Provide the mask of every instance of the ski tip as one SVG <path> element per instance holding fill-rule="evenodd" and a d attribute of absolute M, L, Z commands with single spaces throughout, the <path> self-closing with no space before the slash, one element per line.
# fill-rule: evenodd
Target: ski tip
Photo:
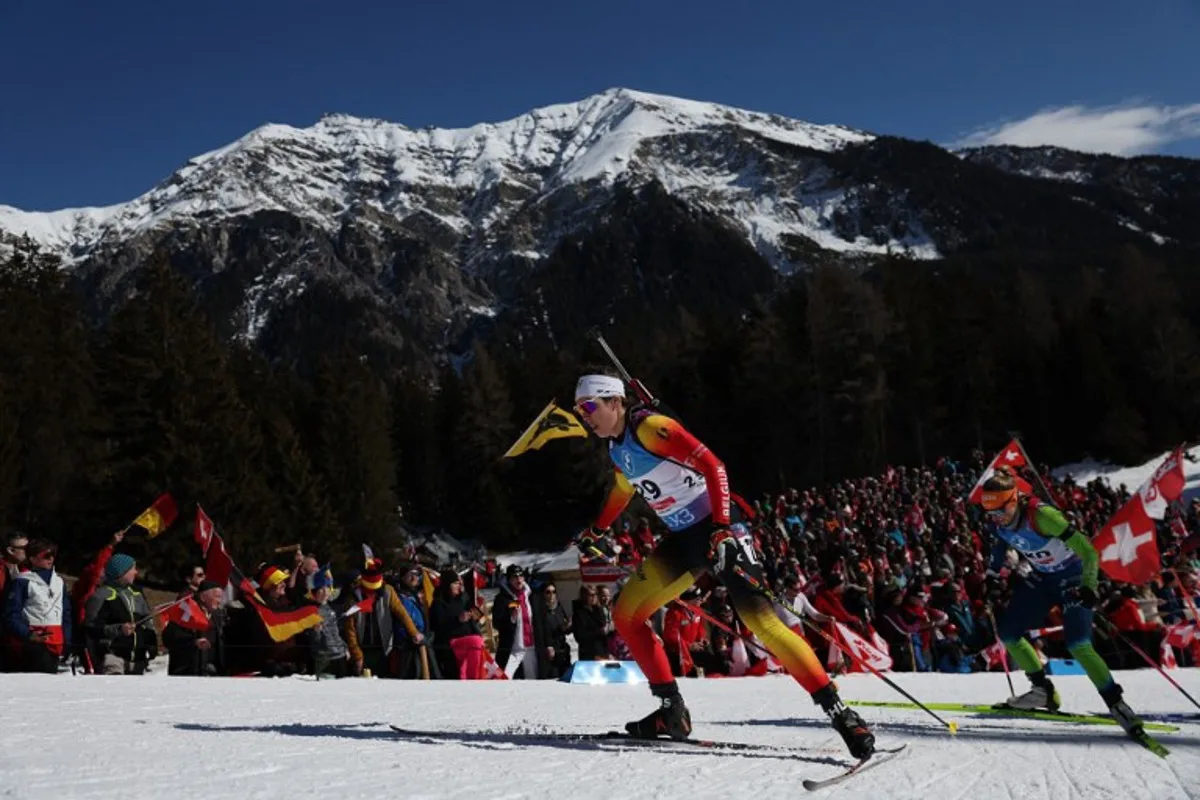
<path fill-rule="evenodd" d="M 801 782 L 807 791 L 815 791 L 835 785 L 861 772 L 885 762 L 905 751 L 908 743 L 891 748 L 878 749 L 870 756 L 857 762 L 841 773 L 829 778 L 821 780 L 806 779 Z"/>

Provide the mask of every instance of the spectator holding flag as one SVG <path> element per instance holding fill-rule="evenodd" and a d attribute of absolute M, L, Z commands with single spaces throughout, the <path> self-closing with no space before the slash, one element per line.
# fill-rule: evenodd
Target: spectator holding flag
<path fill-rule="evenodd" d="M 153 622 L 153 616 L 143 594 L 133 585 L 138 576 L 135 560 L 127 554 L 117 553 L 110 558 L 105 568 L 105 584 L 93 593 L 87 604 L 85 621 L 90 633 L 98 642 L 103 661 L 97 665 L 98 671 L 108 675 L 143 674 L 149 661 L 157 655 L 157 634 Z"/>
<path fill-rule="evenodd" d="M 169 654 L 168 674 L 186 676 L 213 676 L 226 674 L 224 652 L 224 587 L 212 581 L 203 580 L 196 585 L 194 593 L 186 595 L 169 608 L 164 615 L 168 621 L 163 630 L 162 641 Z"/>

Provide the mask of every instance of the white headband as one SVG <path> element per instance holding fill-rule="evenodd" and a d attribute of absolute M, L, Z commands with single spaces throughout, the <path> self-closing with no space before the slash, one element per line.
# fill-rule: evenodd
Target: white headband
<path fill-rule="evenodd" d="M 575 392 L 575 402 L 585 399 L 605 397 L 625 397 L 625 387 L 623 382 L 620 378 L 599 374 L 583 375 L 578 381 Z"/>

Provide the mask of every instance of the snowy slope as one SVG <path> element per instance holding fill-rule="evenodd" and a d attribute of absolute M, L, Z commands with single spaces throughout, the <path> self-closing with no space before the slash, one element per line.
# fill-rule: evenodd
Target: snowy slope
<path fill-rule="evenodd" d="M 615 88 L 577 102 L 544 107 L 504 122 L 480 124 L 466 129 L 412 129 L 400 124 L 331 114 L 307 129 L 271 123 L 218 150 L 193 158 L 161 184 L 128 203 L 102 208 L 31 212 L 0 205 L 0 230 L 28 235 L 72 260 L 80 260 L 104 243 L 116 243 L 171 224 L 198 224 L 214 219 L 265 211 L 285 211 L 333 232 L 348 218 L 406 219 L 418 214 L 485 248 L 496 245 L 490 233 L 510 220 L 516 211 L 544 201 L 557 191 L 586 184 L 641 183 L 655 178 L 679 196 L 731 217 L 760 251 L 778 263 L 781 235 L 804 236 L 831 250 L 872 252 L 907 250 L 920 257 L 937 257 L 937 250 L 921 231 L 905 233 L 901 240 L 879 243 L 858 235 L 848 239 L 834 231 L 834 215 L 853 203 L 843 186 L 825 184 L 826 174 L 770 156 L 770 148 L 782 145 L 826 153 L 873 137 L 841 126 L 819 125 L 713 104 Z M 535 241 L 511 250 L 535 258 L 546 254 L 553 242 Z"/>
<path fill-rule="evenodd" d="M 1090 461 L 1065 465 L 1052 472 L 1057 477 L 1073 476 L 1077 483 L 1085 484 L 1097 478 L 1101 478 L 1113 488 L 1124 484 L 1131 493 L 1147 481 L 1169 454 L 1169 450 L 1140 465 L 1129 467 L 1122 467 Z M 1184 460 L 1184 471 L 1186 482 L 1183 499 L 1184 503 L 1195 497 L 1200 497 L 1200 446 L 1196 446 L 1187 451 L 1190 456 L 1198 460 L 1194 462 Z"/>
<path fill-rule="evenodd" d="M 841 743 L 800 688 L 787 677 L 683 681 L 698 736 L 803 748 L 797 759 L 774 752 L 731 753 L 633 750 L 591 743 L 523 743 L 505 730 L 604 731 L 645 713 L 653 704 L 645 686 L 594 686 L 541 682 L 409 682 L 354 679 L 335 681 L 89 677 L 8 675 L 0 703 L 5 723 L 0 729 L 0 793 L 17 798 L 277 798 L 287 796 L 433 798 L 710 798 L 807 796 L 799 780 L 832 774 L 847 759 Z M 953 739 L 923 713 L 869 708 L 862 712 L 875 725 L 881 745 L 910 744 L 904 756 L 813 796 L 836 798 L 923 798 L 931 800 L 1173 800 L 1194 796 L 1200 784 L 1200 721 L 1180 722 L 1181 732 L 1159 736 L 1173 754 L 1163 761 L 1126 740 L 1116 728 L 956 716 L 961 732 Z M 922 699 L 987 703 L 1008 695 L 1003 674 L 956 676 L 902 674 L 895 679 Z M 1120 673 L 1130 703 L 1147 716 L 1184 713 L 1191 707 L 1154 672 Z M 1102 705 L 1085 677 L 1063 677 L 1058 682 L 1069 708 L 1097 711 Z M 897 699 L 891 690 L 871 675 L 838 679 L 846 699 Z M 453 741 L 400 741 L 387 724 L 467 733 Z M 1184 670 L 1174 673 L 1189 692 L 1200 693 L 1200 671 Z"/>

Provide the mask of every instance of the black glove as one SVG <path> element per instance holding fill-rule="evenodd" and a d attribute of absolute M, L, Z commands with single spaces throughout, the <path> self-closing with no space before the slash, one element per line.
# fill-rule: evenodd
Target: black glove
<path fill-rule="evenodd" d="M 1086 586 L 1080 586 L 1072 589 L 1065 593 L 1065 601 L 1064 605 L 1069 606 L 1076 605 L 1091 610 L 1098 604 L 1098 597 L 1094 589 Z"/>

